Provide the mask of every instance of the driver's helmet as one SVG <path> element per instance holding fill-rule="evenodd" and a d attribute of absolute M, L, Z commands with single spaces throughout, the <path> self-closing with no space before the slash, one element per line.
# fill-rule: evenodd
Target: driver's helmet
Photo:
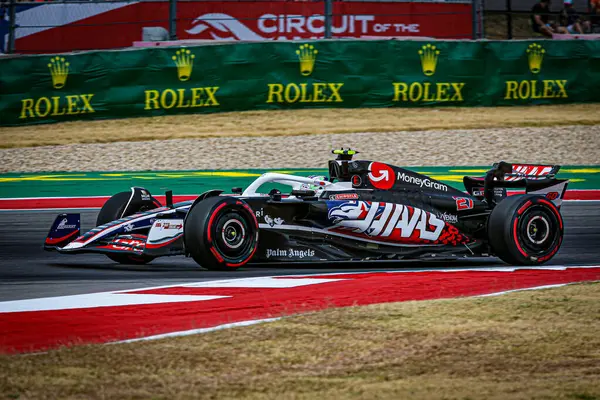
<path fill-rule="evenodd" d="M 300 190 L 312 190 L 316 192 L 324 190 L 324 186 L 316 184 L 301 184 Z M 326 182 L 327 180 L 327 176 L 312 175 L 307 177 L 307 178 L 312 179 L 315 181 L 321 181 Z"/>

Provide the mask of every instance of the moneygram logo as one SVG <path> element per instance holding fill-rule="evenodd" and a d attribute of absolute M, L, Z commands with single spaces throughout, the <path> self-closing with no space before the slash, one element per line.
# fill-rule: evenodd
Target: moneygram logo
<path fill-rule="evenodd" d="M 370 182 L 375 188 L 383 190 L 387 190 L 391 189 L 394 185 L 395 181 L 395 174 L 392 168 L 385 164 L 377 162 L 373 162 L 368 166 L 369 171 L 368 176 Z"/>
<path fill-rule="evenodd" d="M 193 62 L 195 55 L 190 53 L 192 51 L 185 49 L 179 49 L 176 53 L 172 58 L 177 68 L 178 78 L 181 81 L 186 81 L 190 79 L 193 67 Z"/>

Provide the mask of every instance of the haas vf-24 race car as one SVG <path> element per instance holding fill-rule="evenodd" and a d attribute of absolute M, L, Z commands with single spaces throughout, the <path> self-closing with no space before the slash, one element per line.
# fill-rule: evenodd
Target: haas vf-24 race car
<path fill-rule="evenodd" d="M 563 237 L 563 220 L 559 210 L 569 181 L 555 178 L 560 166 L 498 163 L 482 177 L 464 177 L 465 192 L 413 171 L 379 162 L 353 160 L 354 150 L 334 150 L 338 158 L 329 162 L 329 177 L 304 177 L 278 173 L 265 173 L 244 189 L 234 187 L 231 194 L 224 194 L 222 190 L 210 190 L 193 200 L 173 204 L 171 191 L 166 193 L 166 204 L 162 204 L 142 187 L 113 195 L 104 205 L 97 216 L 97 227 L 81 235 L 79 214 L 61 214 L 56 219 L 45 242 L 45 249 L 67 254 L 84 253 L 102 253 L 118 263 L 142 264 L 163 256 L 189 256 L 206 269 L 235 269 L 248 264 L 276 262 L 318 262 L 394 260 L 496 256 L 513 265 L 539 265 L 551 259 L 559 250 Z"/>

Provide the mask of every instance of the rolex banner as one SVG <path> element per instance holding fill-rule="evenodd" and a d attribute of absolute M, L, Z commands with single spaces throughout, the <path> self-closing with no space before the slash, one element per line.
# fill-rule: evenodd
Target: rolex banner
<path fill-rule="evenodd" d="M 150 48 L 138 50 L 102 51 L 72 54 L 15 57 L 0 59 L 0 125 L 4 126 L 86 119 L 94 119 L 243 110 L 328 107 L 388 107 L 521 105 L 600 101 L 600 43 L 596 41 L 523 41 L 501 42 L 437 41 L 377 41 L 343 40 L 331 41 L 244 43 L 172 48 Z"/>

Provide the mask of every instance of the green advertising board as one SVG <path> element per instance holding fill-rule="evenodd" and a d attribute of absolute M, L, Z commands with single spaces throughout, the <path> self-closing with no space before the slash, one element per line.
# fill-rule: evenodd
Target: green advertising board
<path fill-rule="evenodd" d="M 198 46 L 183 48 L 167 47 L 19 57 L 0 59 L 0 125 L 7 126 L 84 119 L 96 119 L 247 110 L 323 107 L 390 107 L 518 105 L 600 101 L 600 41 L 510 41 L 498 42 L 448 41 L 378 41 L 338 40 L 334 41 L 244 43 Z"/>

